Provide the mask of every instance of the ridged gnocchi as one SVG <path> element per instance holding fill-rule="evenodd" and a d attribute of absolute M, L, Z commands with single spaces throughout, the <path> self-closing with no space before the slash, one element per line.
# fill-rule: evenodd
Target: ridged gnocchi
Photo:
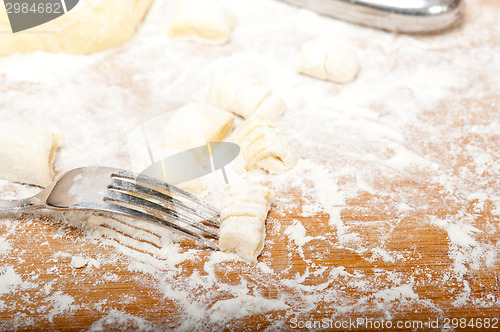
<path fill-rule="evenodd" d="M 265 225 L 271 202 L 271 191 L 262 185 L 247 183 L 239 184 L 228 185 L 224 193 L 223 202 L 223 206 L 221 210 L 221 223 L 219 245 L 222 251 L 235 253 L 247 262 L 252 263 L 256 262 L 257 258 L 263 250 L 266 234 L 266 230 Z"/>
<path fill-rule="evenodd" d="M 297 162 L 297 158 L 296 153 L 285 135 L 280 132 L 272 122 L 254 118 L 246 121 L 239 127 L 235 131 L 231 137 L 232 141 L 240 146 L 241 150 L 241 157 L 243 161 L 243 166 L 246 171 L 258 170 L 260 169 L 272 174 L 277 174 L 285 172 L 293 168 Z"/>
<path fill-rule="evenodd" d="M 246 119 L 253 116 L 269 120 L 276 120 L 283 114 L 286 108 L 285 102 L 278 96 L 272 93 L 269 88 L 262 85 L 256 80 L 239 74 L 219 71 L 215 73 L 211 81 L 209 101 L 212 105 L 229 112 L 233 113 Z"/>

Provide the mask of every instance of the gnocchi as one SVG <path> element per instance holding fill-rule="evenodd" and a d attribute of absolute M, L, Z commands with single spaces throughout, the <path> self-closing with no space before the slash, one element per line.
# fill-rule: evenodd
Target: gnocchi
<path fill-rule="evenodd" d="M 296 165 L 297 161 L 296 153 L 288 140 L 276 127 L 272 122 L 254 118 L 246 121 L 233 133 L 231 140 L 240 145 L 243 164 L 246 171 L 258 170 L 260 169 L 272 174 L 277 174 L 282 173 L 291 169 Z"/>
<path fill-rule="evenodd" d="M 296 65 L 297 71 L 306 75 L 320 79 L 327 80 L 339 83 L 347 83 L 355 79 L 359 71 L 359 65 L 357 56 L 354 48 L 346 42 L 336 40 L 333 38 L 323 38 L 315 39 L 306 43 L 301 50 Z"/>
<path fill-rule="evenodd" d="M 6 179 L 11 181 L 35 185 L 43 187 L 48 186 L 52 181 L 54 173 L 53 166 L 57 147 L 60 139 L 59 135 L 40 129 L 3 123 L 0 126 L 0 178 Z"/>
<path fill-rule="evenodd" d="M 213 0 L 180 0 L 173 12 L 170 21 L 168 31 L 170 36 L 184 39 L 196 42 L 212 44 L 224 44 L 228 42 L 232 31 L 237 23 L 237 19 L 230 11 L 217 1 Z"/>
<path fill-rule="evenodd" d="M 269 120 L 276 120 L 283 114 L 286 108 L 286 104 L 281 98 L 274 94 L 266 87 L 262 85 L 256 80 L 239 74 L 223 72 L 215 72 L 211 83 L 209 101 L 215 106 L 226 111 L 233 113 L 246 119 L 252 116 L 254 116 Z"/>
<path fill-rule="evenodd" d="M 168 122 L 164 130 L 162 138 L 162 147 L 167 147 L 179 149 L 188 149 L 207 144 L 209 142 L 218 142 L 225 138 L 232 128 L 235 117 L 231 114 L 218 109 L 207 103 L 191 102 L 186 105 L 175 112 Z"/>
<path fill-rule="evenodd" d="M 221 251 L 235 253 L 249 263 L 255 263 L 263 249 L 266 235 L 265 223 L 270 207 L 271 191 L 263 186 L 255 184 L 245 183 L 246 184 L 228 185 L 226 188 L 223 199 L 223 206 L 221 210 L 221 223 L 219 243 Z"/>
<path fill-rule="evenodd" d="M 174 184 L 178 187 L 193 194 L 199 194 L 207 189 L 207 185 L 206 181 L 204 177 L 200 177 L 188 181 L 179 183 L 175 182 Z M 153 161 L 150 158 L 149 153 L 141 153 L 143 154 L 138 154 L 133 158 L 131 158 L 131 170 L 137 173 L 141 173 L 151 165 Z M 183 150 L 172 148 L 164 148 L 152 150 L 153 155 L 156 161 L 159 161 L 165 159 L 183 151 Z M 157 178 L 164 181 L 167 182 L 170 180 L 163 178 Z"/>

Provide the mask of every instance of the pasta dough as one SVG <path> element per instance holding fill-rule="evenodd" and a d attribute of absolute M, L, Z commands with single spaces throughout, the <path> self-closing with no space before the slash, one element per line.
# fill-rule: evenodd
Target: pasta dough
<path fill-rule="evenodd" d="M 295 166 L 297 162 L 296 154 L 294 150 L 286 137 L 269 121 L 254 118 L 246 121 L 233 133 L 231 140 L 240 145 L 245 170 L 249 171 L 253 170 L 260 169 L 273 174 L 282 173 L 289 170 Z"/>
<path fill-rule="evenodd" d="M 207 144 L 209 142 L 218 142 L 223 140 L 232 128 L 234 121 L 234 115 L 220 110 L 207 103 L 190 102 L 175 112 L 168 122 L 164 130 L 162 141 L 162 147 L 170 147 L 180 149 L 188 149 Z"/>
<path fill-rule="evenodd" d="M 219 245 L 222 251 L 235 253 L 247 262 L 254 263 L 263 250 L 266 233 L 265 230 L 265 223 L 270 206 L 271 192 L 266 188 L 260 185 L 246 183 L 237 185 L 228 185 L 224 193 L 223 206 L 221 212 L 221 223 Z"/>
<path fill-rule="evenodd" d="M 357 56 L 354 48 L 345 42 L 338 41 L 332 38 L 319 38 L 306 43 L 301 49 L 296 66 L 298 72 L 323 80 L 328 80 L 339 83 L 346 83 L 352 81 L 357 75 L 359 71 L 359 66 Z"/>
<path fill-rule="evenodd" d="M 231 33 L 237 22 L 236 17 L 217 1 L 213 0 L 180 0 L 177 6 L 174 10 L 170 18 L 168 32 L 171 37 L 179 37 L 191 41 L 212 44 L 223 44 L 229 41 Z"/>
<path fill-rule="evenodd" d="M 284 101 L 279 97 L 273 94 L 268 88 L 263 86 L 256 80 L 238 74 L 223 72 L 217 72 L 213 77 L 211 84 L 209 100 L 214 106 L 240 116 L 246 119 L 253 115 L 264 119 L 273 120 L 277 119 L 284 113 L 286 106 Z"/>
<path fill-rule="evenodd" d="M 193 194 L 199 194 L 207 189 L 207 183 L 203 177 L 200 177 L 186 182 L 178 183 L 173 183 L 178 187 Z M 141 155 L 137 156 L 131 160 L 131 170 L 137 173 L 141 173 L 149 167 L 152 163 L 149 154 L 144 153 Z M 165 159 L 183 151 L 183 150 L 172 148 L 163 148 L 152 151 L 155 161 L 159 161 Z M 158 180 L 169 182 L 168 180 L 160 177 Z"/>
<path fill-rule="evenodd" d="M 16 182 L 36 185 L 44 187 L 49 185 L 52 181 L 54 173 L 52 167 L 55 156 L 55 151 L 58 145 L 59 137 L 58 135 L 37 129 L 23 126 L 18 126 L 7 124 L 0 124 L 0 178 Z"/>
<path fill-rule="evenodd" d="M 132 37 L 138 25 L 145 15 L 153 0 L 80 0 L 75 8 L 54 20 L 28 30 L 24 32 L 11 33 L 8 16 L 4 10 L 0 10 L 0 31 L 5 32 L 0 34 L 0 56 L 4 56 L 19 52 L 30 52 L 38 50 L 50 52 L 61 52 L 75 54 L 87 54 L 122 45 Z M 0 0 L 0 8 L 5 8 L 2 0 Z"/>
<path fill-rule="evenodd" d="M 144 135 L 142 131 L 138 132 L 129 142 L 132 168 L 134 172 L 141 173 L 153 164 L 148 152 L 149 148 L 156 163 L 176 155 L 187 150 L 205 145 L 210 142 L 219 142 L 223 140 L 232 128 L 235 117 L 230 113 L 222 111 L 207 103 L 197 102 L 191 102 L 180 108 L 171 116 L 164 129 L 161 138 L 161 142 L 157 142 L 153 146 L 149 146 L 145 141 L 142 147 L 136 144 L 141 138 L 136 135 Z M 157 179 L 169 182 L 187 191 L 195 194 L 206 190 L 207 185 L 205 179 L 201 177 L 189 181 L 179 180 L 178 178 L 164 179 L 165 172 L 157 175 Z M 179 168 L 171 169 L 165 173 L 180 174 L 179 171 L 185 171 L 184 175 L 197 172 L 197 168 L 192 165 L 183 165 Z M 199 162 L 202 163 L 204 156 L 200 156 Z"/>

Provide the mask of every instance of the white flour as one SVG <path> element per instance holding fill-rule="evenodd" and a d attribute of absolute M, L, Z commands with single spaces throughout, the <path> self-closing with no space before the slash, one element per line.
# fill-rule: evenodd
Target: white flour
<path fill-rule="evenodd" d="M 75 215 L 6 217 L 0 220 L 0 311 L 11 313 L 0 324 L 0 330 L 32 326 L 85 312 L 97 318 L 89 330 L 97 331 L 110 328 L 153 330 L 167 327 L 182 330 L 236 329 L 244 318 L 257 317 L 269 331 L 288 329 L 292 319 L 307 321 L 315 317 L 340 318 L 354 315 L 396 319 L 408 312 L 425 311 L 434 316 L 446 316 L 447 309 L 433 299 L 427 288 L 440 289 L 444 282 L 451 290 L 443 296 L 456 307 L 473 305 L 479 308 L 499 308 L 500 300 L 494 286 L 479 294 L 470 276 L 498 271 L 500 219 L 500 121 L 498 117 L 500 82 L 500 23 L 497 11 L 481 8 L 479 0 L 469 0 L 466 25 L 447 33 L 428 36 L 397 35 L 340 22 L 270 0 L 233 0 L 224 2 L 240 21 L 229 44 L 221 47 L 202 46 L 168 39 L 165 19 L 175 2 L 157 0 L 135 38 L 122 48 L 90 56 L 53 55 L 40 52 L 0 58 L 0 120 L 43 127 L 66 136 L 54 164 L 58 174 L 75 167 L 94 165 L 130 168 L 128 134 L 155 117 L 161 117 L 188 102 L 206 100 L 212 72 L 224 68 L 254 76 L 287 102 L 287 113 L 277 123 L 288 136 L 302 159 L 293 171 L 276 177 L 261 177 L 277 194 L 268 223 L 266 248 L 256 266 L 235 262 L 233 256 L 178 243 L 179 237 L 152 226 L 141 234 L 130 224 L 110 221 L 116 233 L 98 219 L 84 220 Z M 339 85 L 296 74 L 294 64 L 301 45 L 312 38 L 330 33 L 356 44 L 362 68 L 358 78 L 348 85 Z M 120 271 L 137 273 L 135 280 L 163 304 L 163 308 L 144 308 L 144 318 L 127 311 L 126 303 L 142 303 L 137 298 L 125 296 L 115 303 L 103 294 L 97 302 L 64 291 L 75 277 L 89 287 L 123 282 Z M 0 180 L 0 199 L 11 199 L 33 195 L 39 189 Z M 422 255 L 425 245 L 434 253 L 446 252 L 448 259 L 439 272 L 426 267 Z M 50 260 L 24 271 L 20 266 L 39 250 L 52 252 Z M 204 197 L 219 205 L 222 185 L 222 174 L 211 175 L 212 191 Z M 71 255 L 90 258 L 87 267 L 76 270 L 69 265 Z M 428 230 L 440 235 L 445 249 L 426 242 Z M 170 307 L 179 308 L 178 316 L 151 314 Z M 370 273 L 349 265 L 350 258 L 363 261 Z M 18 238 L 29 238 L 33 246 L 17 247 Z M 103 246 L 117 254 L 107 255 L 91 249 Z M 51 243 L 64 240 L 68 247 L 52 248 Z M 286 250 L 278 256 L 271 254 L 276 247 Z M 235 281 L 226 279 L 227 273 L 239 276 Z M 228 170 L 229 179 L 238 180 L 237 175 Z M 64 227 L 67 222 L 84 230 Z M 201 269 L 188 268 L 194 261 Z M 57 227 L 53 219 L 63 221 Z M 40 303 L 36 311 L 31 303 Z"/>

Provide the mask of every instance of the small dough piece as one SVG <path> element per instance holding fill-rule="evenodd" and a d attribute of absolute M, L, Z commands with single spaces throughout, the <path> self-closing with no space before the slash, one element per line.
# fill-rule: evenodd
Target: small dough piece
<path fill-rule="evenodd" d="M 226 111 L 231 112 L 246 119 L 251 116 L 255 116 L 269 120 L 276 120 L 283 114 L 286 108 L 286 104 L 281 98 L 274 94 L 266 87 L 262 85 L 256 80 L 239 74 L 224 72 L 215 72 L 211 83 L 209 101 L 215 106 Z"/>
<path fill-rule="evenodd" d="M 207 103 L 191 102 L 176 111 L 172 116 L 165 127 L 162 139 L 162 147 L 168 147 L 180 149 L 189 149 L 204 145 L 210 142 L 218 142 L 223 140 L 232 128 L 235 118 L 232 114 L 220 110 Z"/>
<path fill-rule="evenodd" d="M 244 122 L 240 127 L 236 129 L 231 138 L 233 142 L 240 145 L 245 170 L 249 171 L 253 170 L 260 169 L 272 174 L 278 174 L 289 170 L 295 166 L 297 162 L 297 157 L 295 151 L 286 137 L 271 122 L 256 118 L 252 118 Z"/>
<path fill-rule="evenodd" d="M 91 259 L 80 256 L 72 256 L 71 263 L 72 267 L 76 269 L 79 269 L 84 267 L 91 261 L 89 260 Z"/>
<path fill-rule="evenodd" d="M 0 178 L 16 182 L 36 185 L 44 187 L 49 185 L 52 181 L 54 173 L 52 167 L 55 157 L 55 152 L 60 139 L 59 135 L 42 130 L 23 126 L 18 126 L 1 122 L 0 127 Z"/>
<path fill-rule="evenodd" d="M 4 8 L 4 0 L 0 0 L 0 31 L 5 32 L 0 34 L 0 56 L 5 56 L 19 52 L 32 52 L 38 50 L 56 53 L 61 52 L 73 54 L 87 54 L 122 45 L 132 38 L 138 25 L 143 19 L 153 0 L 80 0 L 76 7 L 65 14 L 51 21 L 23 32 L 11 33 L 11 30 L 8 17 Z"/>
<path fill-rule="evenodd" d="M 359 71 L 359 65 L 357 56 L 353 47 L 345 41 L 339 41 L 333 38 L 326 38 L 322 37 L 308 42 L 301 49 L 296 65 L 297 71 L 299 72 L 319 79 L 332 81 L 338 83 L 346 83 L 355 79 Z"/>
<path fill-rule="evenodd" d="M 224 6 L 215 0 L 180 0 L 173 12 L 170 18 L 168 33 L 171 37 L 176 37 L 191 41 L 209 44 L 214 44 L 218 45 L 228 43 L 231 33 L 237 23 L 236 17 Z"/>
<path fill-rule="evenodd" d="M 255 263 L 263 249 L 266 234 L 265 229 L 265 223 L 270 206 L 270 202 L 271 194 L 270 190 L 260 185 L 248 183 L 232 185 L 226 187 L 223 199 L 223 206 L 221 212 L 221 223 L 219 245 L 222 251 L 235 253 L 249 263 Z"/>

